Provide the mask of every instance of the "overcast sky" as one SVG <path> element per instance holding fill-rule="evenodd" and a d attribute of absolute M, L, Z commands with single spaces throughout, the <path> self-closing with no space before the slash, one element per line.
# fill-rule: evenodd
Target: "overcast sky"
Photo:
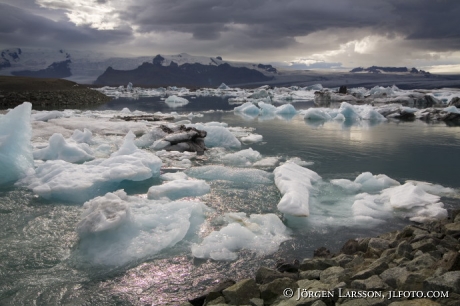
<path fill-rule="evenodd" d="M 146 55 L 187 53 L 195 55 L 220 56 L 227 60 L 232 60 L 267 63 L 276 62 L 300 68 L 344 68 L 375 65 L 386 66 L 406 66 L 427 69 L 433 72 L 448 71 L 460 72 L 460 1 L 454 0 L 262 0 L 0 0 L 0 49 L 16 47 L 31 47 L 88 50 L 124 55 Z"/>

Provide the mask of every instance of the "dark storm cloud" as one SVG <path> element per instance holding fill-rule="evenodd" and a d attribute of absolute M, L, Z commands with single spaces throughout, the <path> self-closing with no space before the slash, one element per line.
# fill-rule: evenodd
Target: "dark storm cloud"
<path fill-rule="evenodd" d="M 76 48 L 87 45 L 92 46 L 109 43 L 122 42 L 129 40 L 132 34 L 130 29 L 99 31 L 86 26 L 77 26 L 66 21 L 60 21 L 56 22 L 44 17 L 33 14 L 26 10 L 20 9 L 16 7 L 0 3 L 0 43 L 5 47 L 25 46 L 38 47 L 72 47 Z"/>
<path fill-rule="evenodd" d="M 140 32 L 160 32 L 170 30 L 193 34 L 195 39 L 219 39 L 222 33 L 230 31 L 239 32 L 247 44 L 252 45 L 251 41 L 262 37 L 269 41 L 264 45 L 276 46 L 278 39 L 307 35 L 317 31 L 334 28 L 368 28 L 370 33 L 388 36 L 402 35 L 411 40 L 438 40 L 442 48 L 458 48 L 460 33 L 460 28 L 454 25 L 460 14 L 460 2 L 456 0 L 407 0 L 403 1 L 395 0 L 314 0 L 310 1 L 296 0 L 275 1 L 251 0 L 197 0 L 193 1 L 171 0 L 144 0 L 136 1 L 123 12 L 122 16 L 139 27 Z M 228 29 L 233 24 L 240 27 Z M 284 42 L 294 44 L 293 39 Z"/>

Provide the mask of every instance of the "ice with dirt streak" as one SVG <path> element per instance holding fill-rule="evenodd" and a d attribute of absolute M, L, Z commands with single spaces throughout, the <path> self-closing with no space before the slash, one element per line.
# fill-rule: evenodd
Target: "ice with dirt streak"
<path fill-rule="evenodd" d="M 197 123 L 195 124 L 187 124 L 186 127 L 194 127 L 199 130 L 203 130 L 207 132 L 207 135 L 204 140 L 207 147 L 213 147 L 236 148 L 241 148 L 241 142 L 224 126 L 219 126 L 214 123 L 209 124 L 201 123 Z"/>
<path fill-rule="evenodd" d="M 0 115 L 0 185 L 7 183 L 13 182 L 27 175 L 33 173 L 34 162 L 31 142 L 32 130 L 30 120 L 32 104 L 28 102 L 24 103 L 14 108 L 4 115 Z"/>
<path fill-rule="evenodd" d="M 75 254 L 93 265 L 121 265 L 152 256 L 166 249 L 174 246 L 179 242 L 185 239 L 197 239 L 196 234 L 200 226 L 205 220 L 205 215 L 209 208 L 200 201 L 156 201 L 134 196 L 128 196 L 122 189 L 93 199 L 84 204 L 81 218 L 77 225 L 76 230 L 80 237 L 80 241 Z"/>
<path fill-rule="evenodd" d="M 272 254 L 278 250 L 281 243 L 289 239 L 290 232 L 279 218 L 274 214 L 253 214 L 247 217 L 245 213 L 227 213 L 224 217 L 228 224 L 218 231 L 213 231 L 199 244 L 192 244 L 192 255 L 198 258 L 210 258 L 216 260 L 221 260 L 232 261 L 238 258 L 237 252 L 243 249 L 252 251 L 261 256 Z"/>
<path fill-rule="evenodd" d="M 162 163 L 160 158 L 149 152 L 137 148 L 134 143 L 134 134 L 129 132 L 118 152 L 114 152 L 108 159 L 98 159 L 82 164 L 74 164 L 61 160 L 57 160 L 47 161 L 36 168 L 34 174 L 29 175 L 20 181 L 21 185 L 26 186 L 36 194 L 46 199 L 50 199 L 82 203 L 92 198 L 116 189 L 119 183 L 124 180 L 133 181 L 142 181 L 152 177 L 159 176 Z"/>
<path fill-rule="evenodd" d="M 315 188 L 313 184 L 321 180 L 321 178 L 316 172 L 300 166 L 292 162 L 287 162 L 273 170 L 275 181 L 277 187 L 283 195 L 277 206 L 279 211 L 285 214 L 298 217 L 307 217 L 310 215 L 309 204 L 311 194 Z"/>

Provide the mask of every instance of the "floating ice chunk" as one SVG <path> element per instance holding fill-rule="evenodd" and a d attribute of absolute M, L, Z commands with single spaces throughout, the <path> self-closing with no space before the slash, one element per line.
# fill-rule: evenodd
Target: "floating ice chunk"
<path fill-rule="evenodd" d="M 145 148 L 153 145 L 155 141 L 161 140 L 164 136 L 169 135 L 160 128 L 153 128 L 153 129 L 144 134 L 140 137 L 136 139 L 135 138 L 135 143 L 138 147 L 143 148 Z"/>
<path fill-rule="evenodd" d="M 191 124 L 186 127 L 194 127 L 199 130 L 203 130 L 207 132 L 207 136 L 205 138 L 205 143 L 207 147 L 213 147 L 236 148 L 240 148 L 241 144 L 239 140 L 226 128 L 222 126 L 207 125 L 196 123 L 198 124 Z"/>
<path fill-rule="evenodd" d="M 274 105 L 263 102 L 258 102 L 258 106 L 260 109 L 260 113 L 263 114 L 274 114 L 277 110 L 277 109 Z"/>
<path fill-rule="evenodd" d="M 223 83 L 217 88 L 221 90 L 227 90 L 231 88 L 224 83 Z"/>
<path fill-rule="evenodd" d="M 263 136 L 259 134 L 251 133 L 253 134 L 251 134 L 247 136 L 241 137 L 241 141 L 246 144 L 253 143 L 261 142 L 263 140 Z"/>
<path fill-rule="evenodd" d="M 274 167 L 278 164 L 279 160 L 277 157 L 266 157 L 256 162 L 252 165 L 253 167 L 264 168 L 269 168 Z"/>
<path fill-rule="evenodd" d="M 368 192 L 379 191 L 386 188 L 393 186 L 399 186 L 400 184 L 397 180 L 392 179 L 385 175 L 381 174 L 377 175 L 373 175 L 369 171 L 361 174 L 356 178 L 354 182 L 361 185 L 361 190 Z"/>
<path fill-rule="evenodd" d="M 266 91 L 268 90 L 262 89 L 260 90 L 259 90 L 250 95 L 248 98 L 255 99 L 259 99 L 270 98 L 269 92 Z"/>
<path fill-rule="evenodd" d="M 357 192 L 360 190 L 362 185 L 358 183 L 353 182 L 347 179 L 334 179 L 330 181 L 332 184 L 340 187 L 348 192 L 352 193 L 356 193 Z"/>
<path fill-rule="evenodd" d="M 183 106 L 188 104 L 189 102 L 187 99 L 176 96 L 177 95 L 171 95 L 173 96 L 169 96 L 165 101 L 165 102 L 168 106 L 172 108 L 179 107 Z"/>
<path fill-rule="evenodd" d="M 434 204 L 440 202 L 440 197 L 436 195 L 429 194 L 421 187 L 415 185 L 411 183 L 407 183 L 403 185 L 396 187 L 383 190 L 382 195 L 389 198 L 390 203 L 394 209 L 410 209 L 419 206 L 425 206 L 428 204 Z"/>
<path fill-rule="evenodd" d="M 173 172 L 169 173 L 165 173 L 161 175 L 160 176 L 161 179 L 167 181 L 180 180 L 180 179 L 184 180 L 189 178 L 188 177 L 184 172 Z"/>
<path fill-rule="evenodd" d="M 352 210 L 355 217 L 356 218 L 372 218 L 367 220 L 373 223 L 381 223 L 392 216 L 392 208 L 387 202 L 379 200 L 379 195 L 371 195 L 366 193 L 362 193 L 357 195 L 355 200 L 352 206 Z"/>
<path fill-rule="evenodd" d="M 33 154 L 34 159 L 47 160 L 63 160 L 72 163 L 79 163 L 87 161 L 94 159 L 92 152 L 87 144 L 71 144 L 67 143 L 62 134 L 56 133 L 50 137 L 49 141 L 49 145 L 45 148 L 34 151 Z"/>
<path fill-rule="evenodd" d="M 157 140 L 151 145 L 150 149 L 151 148 L 154 150 L 162 150 L 168 146 L 172 145 L 171 144 L 170 142 L 162 139 L 158 140 Z"/>
<path fill-rule="evenodd" d="M 124 113 L 128 114 L 131 113 L 130 109 L 125 107 L 126 108 L 124 108 L 119 112 L 126 114 Z"/>
<path fill-rule="evenodd" d="M 127 197 L 126 193 L 120 189 L 119 191 L 112 193 L 108 193 L 103 196 L 97 197 L 89 201 L 84 203 L 83 208 L 84 210 L 81 216 L 81 220 L 77 223 L 76 230 L 80 236 L 97 233 L 113 229 L 131 220 L 131 211 L 130 207 L 126 201 Z"/>
<path fill-rule="evenodd" d="M 455 190 L 451 188 L 441 186 L 441 185 L 418 181 L 410 180 L 409 180 L 405 183 L 410 183 L 416 186 L 418 186 L 422 188 L 425 192 L 441 196 L 445 196 L 450 195 L 455 193 Z"/>
<path fill-rule="evenodd" d="M 187 170 L 186 174 L 192 177 L 207 180 L 225 180 L 240 183 L 268 184 L 274 183 L 273 182 L 271 173 L 256 169 L 235 168 L 231 167 L 219 166 L 214 166 L 210 165 L 210 166 L 193 167 Z"/>
<path fill-rule="evenodd" d="M 242 150 L 235 153 L 230 153 L 225 155 L 221 157 L 222 162 L 226 165 L 230 165 L 240 167 L 246 167 L 250 166 L 255 162 L 261 159 L 261 156 L 259 152 L 254 150 L 251 148 L 243 150 Z"/>
<path fill-rule="evenodd" d="M 255 105 L 251 102 L 247 102 L 239 106 L 234 108 L 234 111 L 240 113 L 248 114 L 249 115 L 253 115 L 257 116 L 260 112 L 260 109 Z"/>
<path fill-rule="evenodd" d="M 314 164 L 314 162 L 310 162 L 304 161 L 298 157 L 293 157 L 286 161 L 291 162 L 303 167 L 310 166 Z"/>
<path fill-rule="evenodd" d="M 202 240 L 202 244 L 192 244 L 192 255 L 198 258 L 210 258 L 216 260 L 225 260 L 229 261 L 236 260 L 238 256 L 236 252 L 242 249 L 250 250 L 260 255 L 266 255 L 271 254 L 277 251 L 281 243 L 289 239 L 289 231 L 279 218 L 274 214 L 254 214 L 247 218 L 245 213 L 228 213 L 225 218 L 231 223 L 218 231 L 214 231 Z"/>
<path fill-rule="evenodd" d="M 102 205 L 109 221 L 113 210 L 114 216 L 120 216 L 115 224 L 108 224 L 107 219 L 96 216 L 89 220 L 84 211 L 78 232 L 81 238 L 76 254 L 93 265 L 121 265 L 151 256 L 165 249 L 173 246 L 183 239 L 193 238 L 199 227 L 204 221 L 204 212 L 209 209 L 202 203 L 195 201 L 176 201 L 167 203 L 139 198 L 126 196 L 123 191 L 117 191 L 112 194 L 108 194 L 98 199 L 100 203 L 95 212 L 99 213 Z M 104 231 L 94 234 L 89 230 L 103 228 Z M 124 211 L 129 212 L 129 217 L 123 215 Z"/>
<path fill-rule="evenodd" d="M 286 162 L 286 163 L 278 167 L 274 170 L 275 184 L 283 196 L 277 207 L 283 213 L 300 217 L 309 217 L 309 207 L 310 193 L 314 188 L 312 184 L 320 180 L 322 178 L 315 172 L 291 162 Z"/>
<path fill-rule="evenodd" d="M 75 139 L 75 142 L 80 143 L 92 144 L 93 143 L 92 138 L 92 132 L 89 130 L 85 128 L 84 128 L 83 132 L 77 129 L 74 132 L 72 136 L 71 136 L 74 141 Z"/>
<path fill-rule="evenodd" d="M 61 200 L 71 202 L 82 203 L 90 199 L 116 189 L 119 183 L 124 180 L 135 181 L 142 181 L 160 174 L 161 160 L 153 154 L 139 150 L 129 155 L 123 155 L 113 156 L 107 159 L 97 159 L 93 161 L 82 164 L 73 164 L 60 160 L 48 161 L 37 167 L 35 174 L 25 177 L 20 183 L 27 186 L 35 193 L 44 198 Z"/>
<path fill-rule="evenodd" d="M 346 119 L 344 115 L 340 113 L 338 113 L 333 119 L 333 120 L 338 121 L 345 121 Z"/>
<path fill-rule="evenodd" d="M 128 155 L 140 150 L 136 145 L 134 141 L 136 137 L 132 131 L 129 131 L 127 135 L 125 136 L 124 141 L 122 145 L 119 149 L 119 150 L 111 154 L 112 157 L 123 155 Z"/>
<path fill-rule="evenodd" d="M 210 192 L 210 187 L 205 181 L 201 180 L 195 180 L 179 179 L 177 180 L 170 181 L 164 184 L 150 187 L 148 191 L 148 199 L 154 199 L 169 198 L 170 200 L 174 200 L 186 197 L 202 196 Z"/>
<path fill-rule="evenodd" d="M 331 180 L 331 183 L 340 187 L 341 187 L 349 192 L 356 192 L 360 191 L 369 192 L 377 192 L 389 187 L 394 186 L 398 186 L 401 184 L 397 181 L 392 179 L 385 175 L 381 174 L 377 175 L 373 175 L 369 172 L 364 172 L 357 177 L 353 182 L 349 180 L 343 179 L 337 179 Z"/>
<path fill-rule="evenodd" d="M 47 121 L 51 119 L 60 118 L 64 116 L 63 112 L 57 111 L 41 111 L 31 115 L 31 119 L 35 121 Z"/>
<path fill-rule="evenodd" d="M 442 110 L 446 112 L 460 114 L 460 110 L 455 106 L 453 105 L 448 107 L 447 107 Z"/>
<path fill-rule="evenodd" d="M 276 108 L 276 114 L 296 114 L 297 112 L 293 105 L 289 104 L 284 104 L 286 105 L 282 105 Z"/>
<path fill-rule="evenodd" d="M 32 133 L 30 118 L 32 105 L 28 102 L 25 102 L 11 110 L 6 114 L 0 116 L 0 185 L 18 180 L 26 175 L 33 172 L 34 161 L 33 160 L 32 147 L 30 141 Z"/>
<path fill-rule="evenodd" d="M 369 105 L 364 105 L 360 107 L 360 115 L 359 113 L 360 118 L 364 120 L 379 121 L 386 121 L 387 119 L 371 106 Z"/>
<path fill-rule="evenodd" d="M 360 119 L 360 115 L 359 115 L 354 107 L 350 104 L 346 102 L 342 102 L 340 107 L 339 109 L 339 113 L 341 113 L 346 119 L 351 121 L 358 120 Z"/>
<path fill-rule="evenodd" d="M 325 110 L 321 109 L 314 108 L 310 108 L 305 112 L 304 113 L 304 117 L 305 119 L 314 120 L 321 120 L 326 121 L 331 119 L 331 116 Z"/>

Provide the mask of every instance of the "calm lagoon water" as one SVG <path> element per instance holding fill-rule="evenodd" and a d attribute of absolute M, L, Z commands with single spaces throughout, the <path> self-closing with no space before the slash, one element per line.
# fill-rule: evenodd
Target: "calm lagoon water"
<path fill-rule="evenodd" d="M 11 187 L 0 189 L 0 223 L 2 227 L 0 234 L 0 304 L 5 305 L 160 305 L 168 303 L 172 305 L 201 294 L 206 288 L 223 278 L 238 279 L 251 276 L 261 265 L 274 266 L 277 258 L 291 259 L 310 257 L 316 248 L 325 246 L 336 252 L 349 238 L 370 236 L 402 227 L 409 222 L 403 218 L 396 218 L 379 227 L 363 228 L 345 224 L 320 224 L 308 221 L 292 228 L 292 239 L 283 243 L 277 253 L 261 258 L 247 251 L 240 252 L 239 259 L 233 262 L 219 262 L 193 259 L 190 254 L 190 242 L 185 240 L 159 254 L 122 266 L 108 267 L 94 266 L 82 258 L 75 226 L 81 212 L 81 206 L 42 200 L 26 190 Z M 249 120 L 229 112 L 213 112 L 192 120 L 196 122 L 221 121 L 233 126 L 251 127 L 264 138 L 263 142 L 248 146 L 266 156 L 279 156 L 283 159 L 297 157 L 314 163 L 310 168 L 322 176 L 324 181 L 336 178 L 353 179 L 362 172 L 369 171 L 375 174 L 385 174 L 401 182 L 410 179 L 430 182 L 458 189 L 458 157 L 460 153 L 460 127 L 449 127 L 443 124 L 427 124 L 421 121 L 405 122 L 386 122 L 374 125 L 365 122 L 359 125 L 345 125 L 334 122 L 325 123 L 309 122 L 298 116 L 268 120 Z M 276 209 L 280 196 L 276 186 L 244 186 L 221 181 L 211 182 L 212 191 L 206 203 L 218 213 L 240 210 L 249 213 L 278 213 Z M 172 112 L 160 99 L 142 98 L 138 100 L 118 99 L 97 108 L 100 110 L 129 108 L 133 110 Z M 235 108 L 224 98 L 198 97 L 185 106 L 174 111 L 186 113 L 212 109 L 229 110 Z M 154 180 L 137 187 L 124 185 L 128 193 L 143 193 L 150 185 L 159 183 Z M 459 199 L 443 199 L 447 207 L 460 207 Z M 312 101 L 292 104 L 298 109 L 312 107 Z"/>

